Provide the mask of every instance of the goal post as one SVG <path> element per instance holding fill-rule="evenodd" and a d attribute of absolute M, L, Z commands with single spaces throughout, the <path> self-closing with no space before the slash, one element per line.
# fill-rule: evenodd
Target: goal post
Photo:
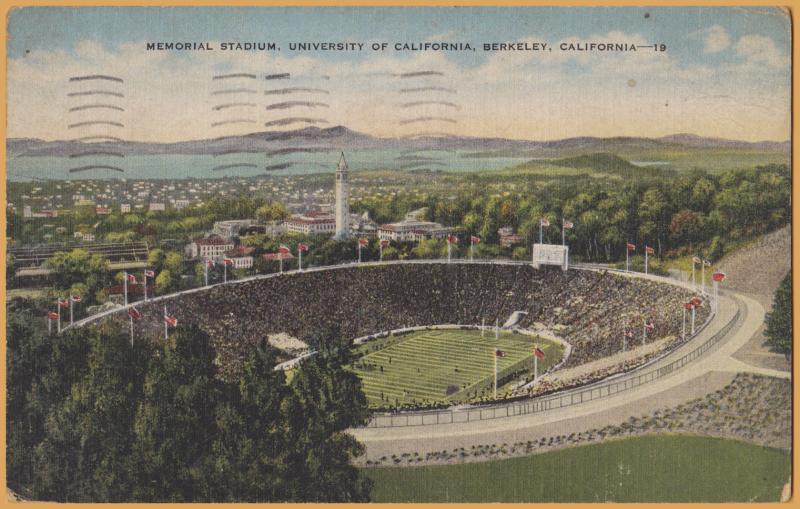
<path fill-rule="evenodd" d="M 561 266 L 562 270 L 566 271 L 569 267 L 569 247 L 564 245 L 552 244 L 542 244 L 536 243 L 533 245 L 532 258 L 532 264 L 537 270 L 542 265 L 556 265 Z"/>

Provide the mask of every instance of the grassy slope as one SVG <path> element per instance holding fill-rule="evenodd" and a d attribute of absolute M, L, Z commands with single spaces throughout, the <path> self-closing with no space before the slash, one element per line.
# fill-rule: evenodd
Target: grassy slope
<path fill-rule="evenodd" d="M 603 501 L 628 502 L 647 501 L 670 502 L 778 501 L 783 484 L 789 479 L 791 458 L 788 451 L 767 448 L 732 440 L 678 435 L 652 435 L 504 460 L 446 466 L 365 469 L 364 473 L 376 482 L 371 496 L 375 502 L 588 502 Z"/>

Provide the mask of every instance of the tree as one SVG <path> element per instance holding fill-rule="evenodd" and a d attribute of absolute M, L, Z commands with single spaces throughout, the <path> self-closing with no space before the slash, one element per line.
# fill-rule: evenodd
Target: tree
<path fill-rule="evenodd" d="M 783 354 L 788 361 L 791 357 L 792 353 L 792 290 L 791 271 L 785 277 L 775 292 L 772 310 L 765 318 L 766 327 L 765 335 L 766 339 L 765 344 L 774 352 Z"/>
<path fill-rule="evenodd" d="M 155 280 L 155 288 L 158 293 L 168 293 L 171 288 L 172 284 L 172 276 L 169 270 L 162 270 L 157 276 Z"/>
<path fill-rule="evenodd" d="M 86 285 L 88 295 L 92 295 L 104 286 L 108 279 L 108 260 L 99 254 L 92 255 L 83 249 L 76 249 L 69 252 L 58 252 L 45 262 L 45 266 L 50 269 L 57 289 L 66 290 L 78 282 Z"/>
<path fill-rule="evenodd" d="M 165 259 L 165 255 L 163 250 L 157 248 L 151 250 L 148 254 L 148 258 L 147 262 L 149 267 L 155 271 L 159 271 L 163 268 L 163 264 Z"/>

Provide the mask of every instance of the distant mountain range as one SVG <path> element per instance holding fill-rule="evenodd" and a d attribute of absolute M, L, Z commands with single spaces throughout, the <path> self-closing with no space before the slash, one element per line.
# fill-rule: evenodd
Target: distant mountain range
<path fill-rule="evenodd" d="M 751 142 L 704 137 L 691 134 L 677 134 L 656 138 L 632 137 L 578 137 L 552 141 L 512 140 L 514 139 L 455 136 L 426 136 L 410 138 L 381 138 L 354 131 L 342 126 L 327 128 L 310 127 L 288 131 L 268 131 L 236 136 L 170 143 L 158 143 L 115 141 L 88 144 L 80 142 L 58 140 L 54 141 L 26 138 L 8 138 L 7 149 L 9 155 L 19 157 L 66 156 L 86 151 L 89 145 L 93 151 L 114 152 L 126 155 L 181 154 L 190 155 L 241 152 L 270 152 L 275 153 L 310 152 L 326 150 L 379 150 L 383 149 L 408 150 L 454 150 L 470 152 L 472 157 L 495 157 L 501 154 L 532 156 L 553 156 L 565 152 L 617 152 L 621 150 L 714 149 L 737 149 L 789 153 L 790 141 L 776 142 L 771 141 Z"/>

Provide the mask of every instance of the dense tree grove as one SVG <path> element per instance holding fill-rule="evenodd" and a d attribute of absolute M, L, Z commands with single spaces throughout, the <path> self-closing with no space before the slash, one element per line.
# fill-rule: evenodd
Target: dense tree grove
<path fill-rule="evenodd" d="M 628 180 L 585 176 L 557 178 L 507 175 L 503 178 L 490 174 L 461 175 L 444 177 L 441 184 L 448 191 L 419 195 L 404 194 L 362 200 L 353 207 L 359 211 L 367 211 L 379 221 L 399 220 L 405 212 L 427 206 L 427 219 L 455 227 L 463 235 L 478 235 L 492 244 L 498 240 L 497 230 L 504 226 L 514 227 L 530 244 L 538 239 L 540 218 L 548 218 L 552 227 L 544 229 L 545 241 L 561 242 L 561 218 L 570 219 L 576 226 L 565 234 L 573 255 L 588 261 L 613 261 L 624 257 L 625 242 L 646 243 L 654 247 L 659 256 L 682 255 L 702 251 L 705 256 L 714 260 L 723 254 L 721 242 L 739 240 L 767 232 L 787 223 L 790 217 L 791 173 L 787 165 L 769 165 L 752 169 L 713 174 L 700 170 L 665 176 L 652 176 Z"/>
<path fill-rule="evenodd" d="M 792 285 L 791 272 L 788 273 L 776 290 L 774 295 L 772 311 L 766 315 L 766 329 L 765 333 L 766 341 L 766 345 L 774 352 L 782 354 L 789 360 L 792 355 L 792 318 L 793 314 L 792 305 Z"/>
<path fill-rule="evenodd" d="M 343 430 L 366 422 L 367 408 L 358 378 L 341 368 L 348 359 L 346 346 L 309 359 L 287 385 L 283 372 L 273 370 L 276 352 L 265 342 L 252 350 L 240 382 L 228 385 L 215 377 L 214 352 L 201 329 L 178 326 L 165 344 L 152 345 L 137 341 L 132 347 L 126 330 L 87 329 L 50 337 L 43 326 L 28 319 L 41 313 L 30 302 L 15 300 L 9 304 L 8 356 L 7 465 L 9 486 L 27 498 L 67 502 L 114 501 L 327 501 L 368 501 L 370 485 L 350 464 L 350 458 L 363 452 L 361 446 Z M 321 341 L 336 344 L 335 331 Z"/>

